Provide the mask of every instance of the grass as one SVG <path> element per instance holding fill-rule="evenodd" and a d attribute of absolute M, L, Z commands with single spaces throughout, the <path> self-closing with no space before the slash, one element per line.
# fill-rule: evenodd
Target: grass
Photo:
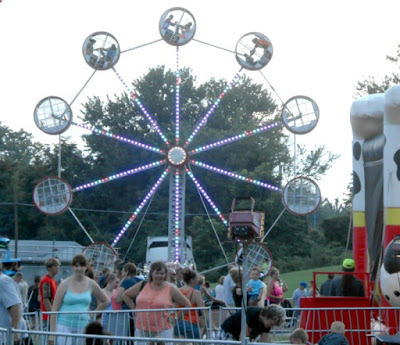
<path fill-rule="evenodd" d="M 309 285 L 309 281 L 313 279 L 313 272 L 341 272 L 341 265 L 335 265 L 333 266 L 328 266 L 317 268 L 299 271 L 284 273 L 279 274 L 281 278 L 288 286 L 288 290 L 285 294 L 285 298 L 291 298 L 295 289 L 299 287 L 299 283 L 304 280 Z M 327 275 L 317 275 L 317 285 L 319 289 L 321 285 L 327 278 Z M 215 288 L 218 283 L 211 283 L 211 288 Z M 265 280 L 266 283 L 269 280 Z"/>
<path fill-rule="evenodd" d="M 313 279 L 313 272 L 340 272 L 342 266 L 338 265 L 333 266 L 329 266 L 299 271 L 284 273 L 279 274 L 281 278 L 288 286 L 288 290 L 285 294 L 285 297 L 291 298 L 295 289 L 299 287 L 299 283 L 302 281 L 308 282 L 306 283 L 309 284 L 309 281 Z M 323 282 L 327 279 L 327 275 L 317 275 L 316 279 L 317 287 L 319 288 Z"/>

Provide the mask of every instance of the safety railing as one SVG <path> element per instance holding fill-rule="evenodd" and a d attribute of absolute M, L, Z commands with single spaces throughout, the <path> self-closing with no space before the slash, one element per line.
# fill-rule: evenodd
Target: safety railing
<path fill-rule="evenodd" d="M 46 313 L 49 317 L 54 314 L 57 319 L 66 315 L 71 324 L 64 324 L 67 328 L 61 328 L 56 331 L 56 345 L 72 345 L 73 338 L 86 339 L 83 335 L 86 324 L 94 319 L 101 322 L 105 330 L 110 333 L 109 340 L 118 345 L 129 340 L 131 345 L 133 341 L 140 342 L 136 345 L 146 345 L 151 338 L 153 345 L 158 342 L 173 344 L 190 342 L 194 344 L 199 342 L 204 343 L 208 342 L 226 344 L 232 341 L 218 341 L 218 329 L 225 319 L 241 308 L 221 308 L 217 310 L 217 315 L 213 314 L 211 307 L 203 308 L 151 309 L 121 311 L 107 310 L 100 312 L 52 312 Z M 273 343 L 288 344 L 290 334 L 295 328 L 300 327 L 304 328 L 308 334 L 311 343 L 315 343 L 328 332 L 333 321 L 342 321 L 345 325 L 345 335 L 351 344 L 370 344 L 372 336 L 380 334 L 393 334 L 399 331 L 400 319 L 400 308 L 286 308 L 288 317 L 283 326 L 270 332 L 270 338 Z M 49 333 L 48 324 L 42 321 L 43 314 L 28 313 L 23 315 L 28 326 L 26 330 L 14 330 L 21 334 L 27 334 L 34 345 L 47 345 Z M 8 344 L 11 338 L 5 329 L 0 329 L 0 344 Z M 390 317 L 394 324 L 398 325 L 396 329 L 390 329 L 383 323 Z M 195 318 L 199 313 L 202 314 L 197 324 Z M 29 327 L 28 321 L 32 323 L 33 319 L 35 327 Z M 73 328 L 78 324 L 83 326 L 79 329 Z M 132 323 L 136 321 L 136 328 Z M 169 332 L 162 332 L 165 328 Z M 182 322 L 184 319 L 189 325 Z"/>
<path fill-rule="evenodd" d="M 0 344 L 7 344 L 8 342 L 8 338 L 11 334 L 11 330 L 10 329 L 8 330 L 5 328 L 0 328 Z"/>
<path fill-rule="evenodd" d="M 211 338 L 212 322 L 212 312 L 210 307 L 202 308 L 185 308 L 163 309 L 120 310 L 107 310 L 99 312 L 52 312 L 42 313 L 42 315 L 47 314 L 49 321 L 54 314 L 57 320 L 57 326 L 56 331 L 76 333 L 84 333 L 85 326 L 91 321 L 98 320 L 102 325 L 105 331 L 117 336 L 163 337 L 164 338 L 201 339 L 202 337 Z M 42 321 L 40 330 L 49 331 L 49 322 L 44 323 Z"/>
<path fill-rule="evenodd" d="M 353 307 L 338 307 L 334 308 L 301 308 L 298 325 L 306 330 L 309 336 L 309 340 L 313 343 L 318 342 L 325 334 L 329 333 L 332 322 L 337 321 L 343 322 L 345 326 L 345 335 L 350 344 L 370 344 L 373 336 L 380 334 L 393 334 L 399 332 L 400 320 L 400 308 L 373 308 L 365 307 L 361 308 Z M 390 327 L 382 320 L 390 320 L 390 325 L 398 325 L 395 327 Z"/>
<path fill-rule="evenodd" d="M 250 342 L 248 338 L 246 338 L 242 341 L 223 340 L 211 339 L 176 339 L 157 337 L 158 338 L 150 337 L 126 337 L 105 335 L 83 334 L 73 334 L 56 332 L 34 331 L 28 331 L 28 336 L 17 343 L 21 345 L 28 345 L 49 344 L 48 338 L 51 338 L 55 345 L 134 345 L 178 345 L 182 344 L 193 345 L 258 345 L 262 344 L 269 345 L 279 345 L 283 343 L 289 343 L 289 341 L 284 342 L 280 341 L 278 342 L 258 343 Z M 23 331 L 9 329 L 8 338 L 9 336 L 10 341 L 3 344 L 13 344 L 14 335 L 17 334 L 18 336 L 22 335 Z M 40 339 L 46 339 L 44 343 L 39 343 L 32 341 L 33 338 Z"/>

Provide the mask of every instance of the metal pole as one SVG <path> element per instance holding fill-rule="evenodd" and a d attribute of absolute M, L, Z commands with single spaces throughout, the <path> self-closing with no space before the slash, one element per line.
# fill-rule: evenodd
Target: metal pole
<path fill-rule="evenodd" d="M 92 238 L 81 223 L 74 213 L 71 209 L 72 208 L 68 208 L 68 209 L 78 224 L 87 236 L 92 243 L 94 243 L 94 240 Z"/>
<path fill-rule="evenodd" d="M 59 135 L 58 154 L 58 177 L 61 177 L 61 134 Z"/>
<path fill-rule="evenodd" d="M 264 242 L 265 239 L 273 228 L 278 221 L 286 210 L 286 208 L 284 208 L 281 212 L 280 214 L 274 222 L 270 227 L 264 236 L 261 242 Z"/>
<path fill-rule="evenodd" d="M 293 169 L 293 176 L 296 177 L 297 171 L 297 161 L 296 163 L 297 157 L 296 136 L 296 134 L 294 134 L 294 152 Z"/>
<path fill-rule="evenodd" d="M 13 193 L 14 191 L 14 241 L 15 245 L 14 252 L 14 257 L 17 258 L 18 256 L 18 239 L 19 235 L 18 230 L 18 196 L 17 185 L 16 187 L 17 180 L 14 180 Z"/>
<path fill-rule="evenodd" d="M 241 321 L 241 333 L 242 337 L 241 341 L 242 345 L 246 344 L 246 322 L 247 300 L 247 284 L 246 280 L 247 274 L 247 256 L 248 244 L 245 240 L 243 243 L 242 258 L 243 256 L 243 264 L 242 285 L 242 295 L 243 301 L 242 299 Z"/>
<path fill-rule="evenodd" d="M 10 326 L 9 328 L 7 328 L 6 336 L 8 343 L 9 344 L 14 344 L 14 340 L 13 336 L 12 329 Z"/>

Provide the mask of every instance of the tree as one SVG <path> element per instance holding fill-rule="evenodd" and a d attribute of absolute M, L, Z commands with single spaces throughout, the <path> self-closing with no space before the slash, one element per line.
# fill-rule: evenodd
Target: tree
<path fill-rule="evenodd" d="M 100 185 L 83 192 L 75 193 L 71 206 L 85 227 L 95 240 L 111 242 L 159 176 L 163 167 L 158 168 Z M 269 132 L 249 137 L 244 140 L 196 155 L 196 159 L 254 178 L 279 186 L 283 183 L 282 171 L 290 175 L 292 158 L 287 145 L 287 138 L 282 128 L 276 127 Z M 73 187 L 164 158 L 164 156 L 97 135 L 84 135 L 85 150 L 65 141 L 62 142 L 62 157 L 63 177 Z M 268 92 L 248 77 L 243 77 L 227 94 L 207 123 L 194 139 L 191 147 L 196 147 L 256 128 L 279 119 L 276 105 Z M 163 142 L 128 95 L 124 93 L 102 101 L 97 95 L 89 99 L 83 106 L 84 123 L 139 141 L 163 148 Z M 192 166 L 193 172 L 223 213 L 227 216 L 233 197 L 251 195 L 257 200 L 257 208 L 266 210 L 266 227 L 274 222 L 283 208 L 280 194 L 229 178 Z M 176 80 L 175 73 L 159 65 L 132 82 L 135 92 L 164 133 L 172 137 L 174 133 L 173 115 L 175 103 L 174 85 Z M 143 261 L 146 236 L 167 235 L 168 185 L 165 181 L 118 244 L 124 255 L 130 246 L 129 258 L 137 262 Z M 228 81 L 212 79 L 199 85 L 189 68 L 181 70 L 180 98 L 182 122 L 181 127 L 181 138 L 187 138 L 226 85 Z M 210 221 L 202 215 L 213 212 L 203 207 L 196 189 L 188 178 L 187 185 L 186 204 L 187 216 L 185 220 L 187 232 L 193 236 L 194 250 L 199 268 L 208 268 L 225 261 L 219 249 L 215 236 L 208 227 Z M 283 260 L 289 261 L 291 256 L 308 256 L 314 235 L 310 229 L 307 217 L 296 217 L 286 212 L 267 240 L 273 254 Z M 79 239 L 84 244 L 88 244 L 80 229 L 68 212 L 58 217 L 43 216 L 34 208 L 35 215 L 27 217 L 36 225 L 31 238 Z M 41 145 L 38 153 L 32 153 L 35 161 L 29 162 L 31 168 L 26 173 L 25 190 L 31 192 L 36 180 L 55 172 L 58 158 L 56 149 Z M 322 147 L 308 151 L 299 149 L 300 169 L 303 173 L 316 179 L 323 175 L 337 157 Z M 213 218 L 218 235 L 231 261 L 235 249 L 232 243 L 226 243 L 226 229 Z M 131 247 L 131 240 L 135 235 L 135 241 Z M 90 209 L 104 211 L 94 213 Z M 141 217 L 146 214 L 143 223 Z"/>
<path fill-rule="evenodd" d="M 378 81 L 376 79 L 374 76 L 370 76 L 361 81 L 359 81 L 356 87 L 357 93 L 356 91 L 356 96 L 360 96 L 368 94 L 382 93 L 392 86 L 396 85 L 400 83 L 400 75 L 398 71 L 394 71 L 391 75 L 385 75 L 382 80 Z M 400 59 L 400 45 L 397 46 L 396 56 L 387 56 L 386 59 L 391 62 L 397 65 L 397 70 L 400 66 L 399 63 Z"/>
<path fill-rule="evenodd" d="M 196 159 L 254 178 L 270 182 L 278 186 L 282 184 L 282 171 L 290 174 L 292 166 L 286 138 L 281 128 L 276 128 L 264 134 L 247 138 L 239 142 L 199 154 Z M 193 146 L 197 147 L 254 128 L 279 119 L 276 105 L 268 92 L 245 76 L 226 95 L 214 114 L 208 119 L 207 124 L 194 139 Z M 84 120 L 97 127 L 157 146 L 162 144 L 158 135 L 125 93 L 103 102 L 95 96 L 84 105 Z M 151 114 L 165 134 L 173 134 L 174 92 L 175 74 L 161 65 L 133 82 L 133 88 L 147 110 Z M 231 202 L 235 196 L 250 195 L 256 198 L 258 208 L 267 210 L 266 223 L 271 224 L 282 210 L 281 199 L 279 194 L 193 167 L 193 171 L 216 203 L 227 216 Z M 103 176 L 158 159 L 159 155 L 94 136 L 85 136 L 92 171 Z M 186 138 L 201 119 L 226 85 L 228 81 L 212 79 L 198 86 L 190 68 L 181 71 L 180 98 L 182 119 L 181 128 L 181 137 Z M 135 175 L 128 179 L 99 186 L 97 191 L 89 192 L 94 197 L 88 197 L 93 207 L 113 208 L 129 211 L 134 209 L 133 201 L 139 202 L 160 174 L 160 170 L 151 170 L 145 174 Z M 283 224 L 278 224 L 268 240 L 277 256 L 283 252 L 277 248 L 283 248 L 286 254 L 308 255 L 308 249 L 312 241 L 308 229 L 308 219 L 285 214 L 282 219 Z M 186 221 L 187 232 L 193 235 L 194 250 L 197 254 L 199 267 L 204 268 L 224 261 L 215 243 L 204 240 L 212 237 L 205 219 L 187 216 Z M 317 179 L 324 174 L 337 157 L 321 146 L 309 151 L 299 148 L 300 168 L 305 175 Z M 152 234 L 167 235 L 167 222 L 164 214 L 164 220 L 151 218 L 149 224 L 145 219 L 135 240 L 139 244 L 134 248 L 144 248 L 145 237 Z M 195 188 L 187 181 L 186 208 L 188 214 L 200 214 L 205 212 Z M 148 213 L 161 213 L 167 209 L 168 195 L 167 185 L 163 185 L 149 206 Z M 123 252 L 128 248 L 130 239 L 139 227 L 137 222 L 119 243 Z M 129 255 L 136 261 L 143 260 L 144 253 L 141 249 Z M 127 220 L 126 215 L 119 217 L 115 224 L 122 224 Z M 232 245 L 224 242 L 224 247 L 232 252 Z M 219 235 L 223 241 L 227 235 L 222 231 Z M 118 195 L 117 201 L 111 194 Z M 119 230 L 114 228 L 114 234 Z"/>
<path fill-rule="evenodd" d="M 44 146 L 32 140 L 32 135 L 22 130 L 14 131 L 0 123 L 0 193 L 1 197 L 0 202 L 0 214 L 1 234 L 14 238 L 14 229 L 17 228 L 21 237 L 23 237 L 30 232 L 27 220 L 31 218 L 31 214 L 28 208 L 20 206 L 31 202 L 31 189 L 25 188 L 29 182 L 29 175 L 32 171 L 32 167 L 36 165 L 41 160 L 41 156 Z M 17 214 L 18 219 L 14 218 Z"/>

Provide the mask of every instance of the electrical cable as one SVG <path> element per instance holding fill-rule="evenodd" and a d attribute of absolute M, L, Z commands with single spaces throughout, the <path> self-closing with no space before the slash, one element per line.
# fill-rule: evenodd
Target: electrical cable
<path fill-rule="evenodd" d="M 145 210 L 145 211 L 142 216 L 141 220 L 135 233 L 125 254 L 123 261 L 125 261 L 126 258 L 129 252 L 136 237 L 140 229 L 145 217 L 150 206 L 152 201 L 155 194 L 156 193 L 153 193 Z"/>
<path fill-rule="evenodd" d="M 227 263 L 228 264 L 229 264 L 229 260 L 227 256 L 220 240 L 209 213 L 204 201 L 203 197 L 198 187 L 195 185 L 201 201 L 206 212 L 211 226 L 217 239 L 219 245 Z M 189 164 L 189 168 L 192 173 L 192 171 L 191 166 Z"/>

